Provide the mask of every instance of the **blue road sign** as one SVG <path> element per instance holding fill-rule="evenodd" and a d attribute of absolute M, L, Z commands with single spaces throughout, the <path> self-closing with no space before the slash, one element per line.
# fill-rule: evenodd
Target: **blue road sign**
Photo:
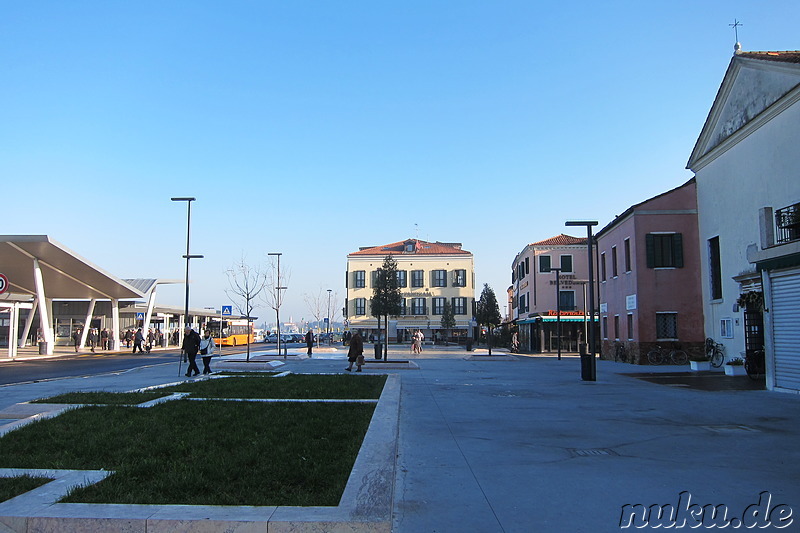
<path fill-rule="evenodd" d="M 141 312 L 137 312 L 139 313 L 136 313 L 136 320 L 144 320 L 145 316 L 145 314 Z"/>
<path fill-rule="evenodd" d="M 220 313 L 224 316 L 231 316 L 232 314 L 232 306 L 228 305 L 230 306 L 222 306 L 222 313 Z"/>

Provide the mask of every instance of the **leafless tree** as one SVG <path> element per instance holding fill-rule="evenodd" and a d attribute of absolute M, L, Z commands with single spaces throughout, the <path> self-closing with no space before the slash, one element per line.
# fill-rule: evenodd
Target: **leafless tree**
<path fill-rule="evenodd" d="M 226 274 L 228 278 L 229 286 L 225 291 L 240 315 L 246 317 L 249 327 L 253 317 L 252 313 L 257 307 L 256 298 L 263 293 L 268 281 L 261 268 L 257 266 L 248 265 L 244 253 L 240 260 L 232 267 L 227 270 Z M 249 361 L 250 353 L 250 342 L 247 346 L 247 361 Z"/>

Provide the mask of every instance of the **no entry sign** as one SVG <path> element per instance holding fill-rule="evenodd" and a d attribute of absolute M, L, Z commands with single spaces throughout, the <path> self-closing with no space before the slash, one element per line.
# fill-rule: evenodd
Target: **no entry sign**
<path fill-rule="evenodd" d="M 8 289 L 9 288 L 9 284 L 8 279 L 4 274 L 0 273 L 0 294 L 1 294 L 5 293 Z"/>

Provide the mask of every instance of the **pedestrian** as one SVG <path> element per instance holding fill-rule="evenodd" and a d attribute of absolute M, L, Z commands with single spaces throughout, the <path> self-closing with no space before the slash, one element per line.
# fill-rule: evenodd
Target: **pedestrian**
<path fill-rule="evenodd" d="M 144 336 L 142 332 L 142 328 L 138 328 L 136 332 L 133 336 L 133 349 L 131 353 L 136 354 L 138 348 L 140 354 L 144 352 L 141 344 L 145 341 Z"/>
<path fill-rule="evenodd" d="M 196 363 L 196 358 L 201 340 L 200 335 L 191 328 L 187 326 L 184 330 L 184 337 L 181 351 L 188 358 L 189 366 L 185 375 L 186 377 L 190 377 L 199 375 L 199 369 Z"/>
<path fill-rule="evenodd" d="M 97 344 L 97 336 L 96 329 L 91 327 L 88 336 L 88 340 L 90 348 L 93 353 L 95 352 L 95 348 Z"/>
<path fill-rule="evenodd" d="M 131 342 L 134 336 L 131 330 L 129 328 L 125 333 L 124 339 L 126 343 L 126 348 L 131 348 Z"/>
<path fill-rule="evenodd" d="M 109 342 L 109 336 L 107 328 L 103 328 L 100 334 L 101 343 L 101 347 L 104 351 L 108 350 Z"/>
<path fill-rule="evenodd" d="M 356 331 L 351 338 L 348 353 L 349 366 L 344 370 L 351 371 L 354 363 L 358 366 L 356 372 L 362 372 L 361 368 L 364 363 L 363 348 L 363 340 L 359 331 Z"/>
<path fill-rule="evenodd" d="M 80 328 L 75 328 L 74 333 L 73 331 L 72 337 L 74 345 L 74 349 L 76 353 L 78 352 L 80 341 L 81 336 L 81 332 Z"/>
<path fill-rule="evenodd" d="M 311 329 L 309 329 L 305 336 L 305 340 L 307 347 L 307 354 L 310 358 L 312 355 L 312 350 L 314 338 L 314 335 Z"/>
<path fill-rule="evenodd" d="M 149 354 L 154 344 L 155 338 L 154 333 L 152 328 L 149 328 L 148 331 L 146 339 L 147 341 L 145 351 Z"/>
<path fill-rule="evenodd" d="M 206 329 L 205 331 L 205 335 L 201 340 L 199 345 L 200 355 L 201 355 L 204 367 L 203 372 L 204 375 L 212 373 L 210 366 L 211 359 L 215 352 L 216 348 L 215 342 L 211 334 L 210 330 Z"/>

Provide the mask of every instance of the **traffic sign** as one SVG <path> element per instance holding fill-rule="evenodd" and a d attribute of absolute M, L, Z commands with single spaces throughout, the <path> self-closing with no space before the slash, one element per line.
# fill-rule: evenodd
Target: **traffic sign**
<path fill-rule="evenodd" d="M 141 312 L 137 312 L 136 315 L 136 320 L 144 320 L 145 316 L 145 314 Z"/>
<path fill-rule="evenodd" d="M 228 305 L 229 306 L 222 306 L 222 310 L 221 315 L 224 316 L 231 316 L 232 314 L 232 306 Z"/>
<path fill-rule="evenodd" d="M 5 293 L 8 289 L 9 287 L 9 283 L 8 279 L 4 274 L 0 273 L 0 294 L 1 294 Z"/>

